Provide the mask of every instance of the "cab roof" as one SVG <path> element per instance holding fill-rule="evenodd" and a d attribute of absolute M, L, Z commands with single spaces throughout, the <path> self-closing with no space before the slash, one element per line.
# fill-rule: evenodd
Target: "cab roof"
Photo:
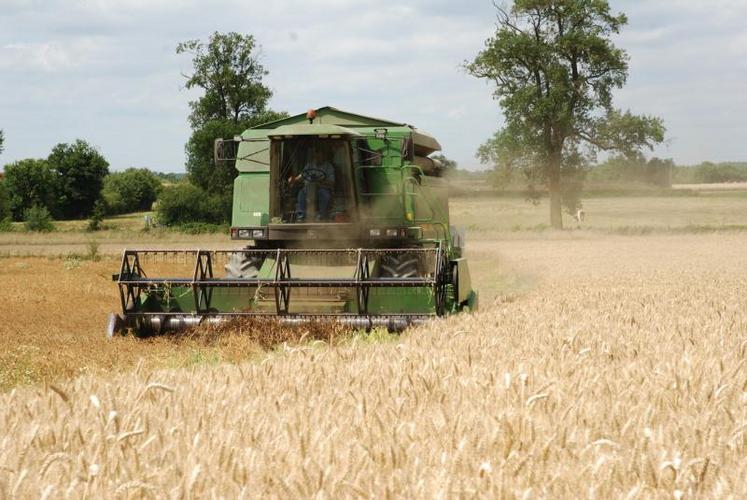
<path fill-rule="evenodd" d="M 331 124 L 320 124 L 294 123 L 280 126 L 269 131 L 267 135 L 272 138 L 276 137 L 299 136 L 361 136 L 363 135 L 353 129 Z"/>
<path fill-rule="evenodd" d="M 354 129 L 375 128 L 403 128 L 402 132 L 411 133 L 416 147 L 417 154 L 425 155 L 441 150 L 441 146 L 433 136 L 406 123 L 387 120 L 353 113 L 328 106 L 315 109 L 316 117 L 312 126 L 315 127 L 320 125 L 327 126 L 331 125 L 343 128 L 349 131 L 359 133 L 363 132 Z M 257 132 L 263 131 L 266 136 L 286 135 L 281 133 L 273 133 L 271 129 L 277 129 L 281 127 L 296 126 L 309 123 L 305 112 L 282 119 L 258 125 L 249 129 L 244 135 L 255 136 Z M 334 132 L 315 132 L 310 128 L 304 131 L 303 135 L 337 134 Z"/>

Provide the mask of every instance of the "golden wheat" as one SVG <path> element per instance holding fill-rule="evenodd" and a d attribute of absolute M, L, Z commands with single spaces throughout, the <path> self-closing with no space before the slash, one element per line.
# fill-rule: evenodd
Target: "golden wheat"
<path fill-rule="evenodd" d="M 747 234 L 691 236 L 519 240 L 474 244 L 470 251 L 475 278 L 483 292 L 483 311 L 416 328 L 395 342 L 368 343 L 360 337 L 329 347 L 320 344 L 286 345 L 249 362 L 213 366 L 203 363 L 182 370 L 158 370 L 151 359 L 191 345 L 134 342 L 126 339 L 83 351 L 92 359 L 117 359 L 109 349 L 122 348 L 129 358 L 139 348 L 144 360 L 134 371 L 85 374 L 44 386 L 18 387 L 0 396 L 0 497 L 370 497 L 496 496 L 501 497 L 745 497 L 747 488 Z M 230 340 L 236 350 L 243 340 L 238 335 Z M 67 352 L 78 348 L 70 337 Z"/>

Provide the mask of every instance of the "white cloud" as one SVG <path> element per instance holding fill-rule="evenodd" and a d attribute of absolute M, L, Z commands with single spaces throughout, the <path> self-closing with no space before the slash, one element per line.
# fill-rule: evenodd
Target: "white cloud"
<path fill-rule="evenodd" d="M 0 68 L 7 69 L 14 68 L 28 70 L 35 70 L 52 71 L 66 69 L 73 66 L 71 54 L 62 47 L 59 43 L 51 42 L 34 44 L 18 43 L 7 44 L 1 48 L 2 52 L 2 57 L 0 57 Z"/>
<path fill-rule="evenodd" d="M 60 41 L 54 40 L 45 42 L 33 43 L 24 42 L 8 43 L 0 47 L 0 68 L 16 72 L 39 71 L 54 73 L 67 71 L 84 66 L 100 63 L 105 56 L 107 50 L 103 45 L 104 41 L 93 38 L 77 38 L 79 39 Z"/>
<path fill-rule="evenodd" d="M 3 162 L 26 156 L 45 156 L 51 144 L 81 136 L 100 146 L 116 169 L 135 164 L 178 170 L 183 162 L 183 145 L 189 133 L 186 119 L 191 92 L 184 91 L 182 73 L 190 70 L 189 57 L 173 52 L 177 42 L 193 38 L 205 39 L 213 30 L 253 33 L 262 46 L 263 61 L 270 73 L 266 81 L 276 92 L 271 104 L 277 109 L 298 113 L 312 106 L 329 104 L 354 111 L 410 122 L 436 135 L 447 152 L 466 166 L 475 166 L 474 151 L 502 123 L 490 86 L 463 73 L 459 64 L 475 56 L 494 29 L 495 15 L 489 0 L 454 2 L 450 0 L 277 0 L 269 3 L 255 0 L 55 0 L 4 0 L 0 28 L 0 124 L 7 136 Z M 732 0 L 705 2 L 663 0 L 658 2 L 613 0 L 613 9 L 625 10 L 631 21 L 616 40 L 631 56 L 629 85 L 617 95 L 619 106 L 663 116 L 674 140 L 662 153 L 683 162 L 747 158 L 747 146 L 738 137 L 747 108 L 742 87 L 747 77 L 747 2 Z"/>

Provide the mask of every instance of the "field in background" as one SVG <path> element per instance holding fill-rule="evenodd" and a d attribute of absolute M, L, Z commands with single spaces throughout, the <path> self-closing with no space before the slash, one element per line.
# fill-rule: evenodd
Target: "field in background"
<path fill-rule="evenodd" d="M 747 187 L 739 190 L 739 184 L 697 186 L 683 195 L 655 196 L 651 194 L 644 196 L 592 196 L 584 200 L 585 221 L 578 223 L 568 214 L 563 215 L 566 227 L 575 231 L 558 237 L 582 237 L 594 234 L 698 233 L 713 231 L 747 231 Z M 145 212 L 107 219 L 103 222 L 109 229 L 93 233 L 84 232 L 86 221 L 64 221 L 55 223 L 60 230 L 51 234 L 18 232 L 0 233 L 0 256 L 47 256 L 72 254 L 83 256 L 91 252 L 92 245 L 99 254 L 120 254 L 123 247 L 156 248 L 198 248 L 212 249 L 235 245 L 225 232 L 210 234 L 190 234 L 164 229 L 143 231 Z M 535 237 L 529 235 L 548 233 L 549 208 L 547 199 L 542 199 L 535 205 L 518 195 L 496 197 L 486 190 L 472 189 L 470 181 L 460 182 L 460 193 L 468 186 L 470 196 L 458 196 L 451 199 L 452 223 L 465 226 L 471 240 Z"/>
<path fill-rule="evenodd" d="M 706 193 L 713 192 L 722 192 L 726 191 L 739 192 L 743 193 L 747 191 L 747 182 L 726 182 L 722 183 L 694 184 L 674 184 L 671 189 L 680 190 L 687 190 Z"/>
<path fill-rule="evenodd" d="M 163 228 L 145 230 L 145 217 L 152 214 L 145 212 L 107 218 L 103 223 L 106 229 L 95 232 L 84 231 L 88 221 L 55 221 L 56 232 L 48 233 L 32 233 L 20 231 L 21 223 L 14 224 L 20 229 L 13 232 L 0 232 L 0 257 L 17 256 L 63 256 L 73 254 L 82 256 L 91 252 L 92 246 L 100 254 L 119 254 L 123 248 L 135 246 L 153 248 L 212 248 L 210 243 L 217 242 L 218 246 L 225 245 L 228 241 L 226 234 L 189 234 Z"/>
<path fill-rule="evenodd" d="M 747 231 L 735 230 L 747 224 L 747 197 L 710 195 L 657 198 L 597 198 L 585 200 L 587 219 L 580 229 L 561 233 L 546 230 L 547 206 L 534 207 L 518 198 L 452 200 L 453 221 L 468 227 L 468 254 L 475 284 L 481 294 L 481 312 L 437 322 L 378 343 L 360 336 L 334 343 L 290 343 L 267 351 L 242 334 L 227 332 L 218 339 L 104 339 L 105 314 L 118 307 L 117 293 L 111 279 L 128 234 L 116 230 L 100 236 L 101 261 L 85 260 L 89 234 L 72 232 L 40 237 L 18 234 L 2 235 L 0 253 L 25 255 L 80 254 L 66 257 L 15 256 L 0 259 L 0 425 L 11 438 L 0 440 L 0 497 L 72 496 L 384 496 L 529 495 L 538 496 L 745 496 L 747 485 Z M 138 233 L 134 245 L 228 246 L 225 236 Z"/>
<path fill-rule="evenodd" d="M 583 230 L 577 236 L 584 231 L 617 234 L 656 232 L 694 233 L 709 230 L 738 229 L 747 231 L 747 196 L 732 196 L 725 194 L 721 195 L 675 197 L 599 197 L 584 200 L 585 220 L 580 224 L 565 213 L 564 220 L 567 228 Z M 528 231 L 543 231 L 548 229 L 549 212 L 548 199 L 542 199 L 536 206 L 520 198 L 458 198 L 451 201 L 451 211 L 453 219 L 466 226 L 474 239 L 508 237 L 505 233 Z"/>

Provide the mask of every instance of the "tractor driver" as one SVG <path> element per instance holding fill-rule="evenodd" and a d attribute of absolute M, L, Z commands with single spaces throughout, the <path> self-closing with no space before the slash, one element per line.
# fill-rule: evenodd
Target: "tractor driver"
<path fill-rule="evenodd" d="M 296 222 L 304 222 L 306 215 L 306 203 L 308 191 L 316 186 L 317 219 L 329 219 L 329 209 L 335 182 L 335 172 L 334 167 L 330 161 L 326 159 L 322 150 L 318 147 L 314 149 L 312 158 L 303 168 L 301 173 L 295 176 L 290 176 L 287 181 L 292 185 L 303 180 L 303 187 L 299 190 L 296 207 L 297 215 Z"/>

